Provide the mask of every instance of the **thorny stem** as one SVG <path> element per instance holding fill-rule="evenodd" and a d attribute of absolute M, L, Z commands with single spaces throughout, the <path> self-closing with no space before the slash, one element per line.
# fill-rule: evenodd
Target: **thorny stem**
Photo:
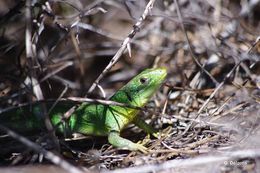
<path fill-rule="evenodd" d="M 89 89 L 87 94 L 91 93 L 96 87 L 99 82 L 105 75 L 113 66 L 114 64 L 118 62 L 118 61 L 133 38 L 140 29 L 140 27 L 143 22 L 146 18 L 153 7 L 155 0 L 150 0 L 146 6 L 146 7 L 142 15 L 133 27 L 132 31 L 129 33 L 127 39 L 126 37 L 122 44 L 122 45 L 111 60 L 109 64 L 107 66 L 94 82 Z"/>

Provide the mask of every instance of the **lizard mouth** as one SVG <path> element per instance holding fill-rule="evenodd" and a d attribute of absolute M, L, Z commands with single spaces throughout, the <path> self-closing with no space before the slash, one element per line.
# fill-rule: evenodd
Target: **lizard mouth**
<path fill-rule="evenodd" d="M 156 71 L 157 74 L 160 79 L 160 80 L 164 80 L 165 79 L 167 75 L 167 71 L 166 68 L 158 68 Z"/>

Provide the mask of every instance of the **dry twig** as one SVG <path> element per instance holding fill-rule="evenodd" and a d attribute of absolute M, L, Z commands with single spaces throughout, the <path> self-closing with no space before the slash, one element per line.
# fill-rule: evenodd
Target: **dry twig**
<path fill-rule="evenodd" d="M 150 0 L 146 6 L 146 7 L 142 15 L 137 22 L 133 27 L 133 29 L 129 34 L 127 38 L 123 41 L 122 45 L 111 60 L 109 64 L 107 66 L 99 76 L 94 82 L 90 88 L 89 87 L 88 94 L 92 92 L 95 88 L 99 82 L 104 76 L 113 66 L 120 58 L 124 52 L 126 48 L 130 46 L 130 43 L 133 38 L 140 29 L 141 25 L 148 15 L 151 10 L 152 10 L 155 0 Z M 128 51 L 130 51 L 129 49 Z"/>

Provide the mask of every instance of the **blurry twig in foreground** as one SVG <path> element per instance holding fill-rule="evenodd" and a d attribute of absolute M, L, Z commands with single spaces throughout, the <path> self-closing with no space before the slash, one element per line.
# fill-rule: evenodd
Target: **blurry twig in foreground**
<path fill-rule="evenodd" d="M 57 155 L 52 152 L 46 150 L 22 136 L 7 128 L 1 125 L 0 126 L 1 131 L 8 133 L 6 134 L 17 140 L 25 145 L 29 148 L 35 151 L 35 152 L 43 154 L 45 158 L 52 162 L 53 163 L 60 166 L 61 167 L 66 170 L 67 170 L 72 173 L 83 173 L 83 171 L 75 167 L 68 162 L 63 159 Z"/>

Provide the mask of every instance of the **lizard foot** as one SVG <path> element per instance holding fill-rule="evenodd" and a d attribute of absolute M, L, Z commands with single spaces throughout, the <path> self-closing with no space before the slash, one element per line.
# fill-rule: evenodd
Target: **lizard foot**
<path fill-rule="evenodd" d="M 146 154 L 148 153 L 148 148 L 147 148 L 141 144 L 136 143 L 132 143 L 131 146 L 130 144 L 128 149 L 133 151 L 137 151 L 137 150 L 142 152 Z"/>
<path fill-rule="evenodd" d="M 127 139 L 123 138 L 119 136 L 119 132 L 113 131 L 109 133 L 108 138 L 109 143 L 116 147 L 123 149 L 125 149 L 133 151 L 140 151 L 144 153 L 148 153 L 148 149 L 141 144 L 137 143 L 133 143 L 133 142 Z"/>

